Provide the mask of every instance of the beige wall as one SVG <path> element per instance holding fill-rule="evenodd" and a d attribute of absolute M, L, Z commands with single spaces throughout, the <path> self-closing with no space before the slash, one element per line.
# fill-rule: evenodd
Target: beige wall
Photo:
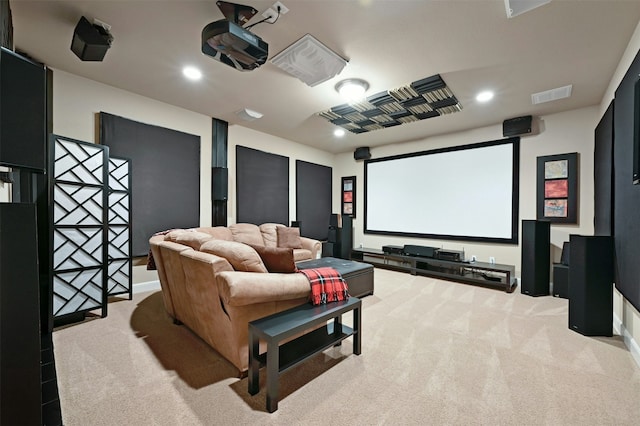
<path fill-rule="evenodd" d="M 210 194 L 211 182 L 211 118 L 204 115 L 173 106 L 58 70 L 53 69 L 53 132 L 59 135 L 88 142 L 97 142 L 98 128 L 96 113 L 104 112 L 149 124 L 168 128 L 199 136 L 201 144 L 201 176 L 200 185 L 202 194 Z M 155 271 L 146 271 L 144 259 L 139 259 L 133 269 L 133 282 L 138 283 L 158 280 Z M 202 197 L 200 205 L 200 222 L 205 225 L 211 223 L 211 204 L 210 197 Z"/>
<path fill-rule="evenodd" d="M 5 183 L 0 181 L 0 202 L 6 202 L 10 201 L 11 188 L 11 184 Z M 10 170 L 9 168 L 0 166 L 0 172 L 5 172 Z"/>
<path fill-rule="evenodd" d="M 160 126 L 200 136 L 201 146 L 201 176 L 200 225 L 205 226 L 211 225 L 211 182 L 212 122 L 210 117 L 157 101 L 58 70 L 54 70 L 53 89 L 54 133 L 79 140 L 90 142 L 97 142 L 97 123 L 96 114 L 102 111 L 144 123 Z M 324 165 L 331 166 L 334 158 L 332 154 L 276 137 L 268 135 L 240 126 L 230 125 L 229 130 L 228 162 L 229 172 L 229 194 L 228 211 L 229 223 L 234 223 L 236 214 L 235 171 L 235 146 L 240 145 L 289 157 L 290 175 L 290 220 L 295 220 L 295 163 L 297 159 Z M 146 270 L 144 259 L 139 259 L 134 269 L 134 284 L 157 280 L 157 273 Z"/>
<path fill-rule="evenodd" d="M 637 363 L 640 365 L 640 312 L 627 300 L 623 297 L 621 293 L 614 289 L 614 325 L 623 336 L 627 345 L 630 349 Z M 640 21 L 614 73 L 600 105 L 599 112 L 599 118 L 603 115 L 610 103 L 614 98 L 616 89 L 624 77 L 631 64 L 640 50 Z"/>
<path fill-rule="evenodd" d="M 593 133 L 598 117 L 598 108 L 594 106 L 542 117 L 542 130 L 539 135 L 522 137 L 520 145 L 520 219 L 536 219 L 536 157 L 563 153 L 578 152 L 580 173 L 579 188 L 579 225 L 553 225 L 551 233 L 554 259 L 559 260 L 562 242 L 569 240 L 569 234 L 584 234 L 588 235 L 593 233 L 593 152 L 594 148 Z M 516 265 L 516 275 L 520 275 L 521 252 L 519 245 L 487 244 L 453 241 L 408 238 L 373 235 L 363 233 L 364 206 L 363 208 L 364 170 L 363 162 L 356 162 L 351 153 L 338 155 L 336 160 L 334 188 L 339 188 L 339 176 L 357 175 L 357 217 L 354 221 L 355 225 L 354 244 L 357 248 L 361 243 L 365 247 L 379 248 L 386 244 L 417 244 L 432 245 L 457 250 L 464 250 L 467 255 L 475 255 L 481 261 L 488 261 L 489 257 L 495 257 L 497 263 Z M 409 143 L 372 148 L 371 152 L 373 158 L 493 140 L 502 139 L 502 125 L 496 125 L 470 131 L 434 137 Z M 469 190 L 479 191 L 483 188 L 473 188 L 473 182 L 468 182 Z M 334 205 L 339 202 L 339 190 L 334 195 Z M 455 175 L 446 177 L 455 180 Z"/>

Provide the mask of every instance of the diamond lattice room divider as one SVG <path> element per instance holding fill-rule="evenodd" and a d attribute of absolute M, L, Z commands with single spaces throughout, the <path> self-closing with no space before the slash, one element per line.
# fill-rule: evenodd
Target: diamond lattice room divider
<path fill-rule="evenodd" d="M 107 291 L 109 296 L 127 294 L 130 300 L 132 299 L 132 281 L 131 240 L 131 160 L 109 156 L 109 163 L 108 239 L 108 278 Z"/>
<path fill-rule="evenodd" d="M 52 135 L 50 139 L 50 186 L 52 202 L 50 208 L 51 267 L 50 276 L 53 295 L 53 308 L 52 312 L 54 319 L 99 309 L 103 318 L 107 313 L 107 230 L 106 226 L 107 218 L 108 147 Z"/>

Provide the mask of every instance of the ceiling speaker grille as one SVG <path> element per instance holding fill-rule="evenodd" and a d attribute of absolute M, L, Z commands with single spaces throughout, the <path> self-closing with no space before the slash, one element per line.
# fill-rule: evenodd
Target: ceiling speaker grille
<path fill-rule="evenodd" d="M 454 113 L 462 110 L 462 106 L 438 74 L 401 87 L 375 94 L 362 101 L 352 105 L 346 104 L 334 107 L 329 110 L 317 114 L 334 124 L 340 126 L 349 131 L 357 134 L 413 122 L 446 114 Z"/>

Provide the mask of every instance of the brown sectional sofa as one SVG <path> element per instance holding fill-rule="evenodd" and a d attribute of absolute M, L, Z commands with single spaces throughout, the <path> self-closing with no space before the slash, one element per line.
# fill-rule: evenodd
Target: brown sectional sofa
<path fill-rule="evenodd" d="M 278 228 L 285 225 L 273 224 L 235 224 L 228 227 L 205 227 L 188 230 L 175 230 L 164 235 L 153 236 L 150 240 L 151 251 L 157 268 L 165 307 L 170 316 L 188 327 L 238 368 L 241 376 L 248 370 L 248 322 L 308 302 L 310 287 L 306 277 L 299 273 L 269 273 L 257 252 L 247 244 L 274 248 L 278 246 Z M 300 236 L 300 248 L 292 249 L 295 261 L 315 259 L 321 250 L 321 242 Z"/>

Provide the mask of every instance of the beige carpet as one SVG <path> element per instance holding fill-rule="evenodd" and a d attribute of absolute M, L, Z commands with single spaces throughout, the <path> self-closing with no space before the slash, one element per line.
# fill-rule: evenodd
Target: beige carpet
<path fill-rule="evenodd" d="M 261 390 L 255 397 L 247 393 L 247 379 L 238 379 L 233 367 L 183 326 L 174 326 L 164 310 L 160 292 L 138 294 L 133 299 L 109 303 L 109 316 L 56 330 L 53 335 L 63 418 L 66 425 L 173 425 L 306 424 L 329 425 L 419 424 L 600 425 L 637 425 L 640 421 L 640 371 L 618 335 L 611 338 L 588 338 L 567 329 L 568 301 L 551 297 L 532 297 L 491 289 L 376 269 L 375 274 L 375 295 L 363 299 L 362 356 L 351 355 L 351 339 L 282 374 L 279 410 L 270 415 L 265 409 L 264 370 L 261 374 Z M 344 323 L 352 323 L 350 313 Z"/>

